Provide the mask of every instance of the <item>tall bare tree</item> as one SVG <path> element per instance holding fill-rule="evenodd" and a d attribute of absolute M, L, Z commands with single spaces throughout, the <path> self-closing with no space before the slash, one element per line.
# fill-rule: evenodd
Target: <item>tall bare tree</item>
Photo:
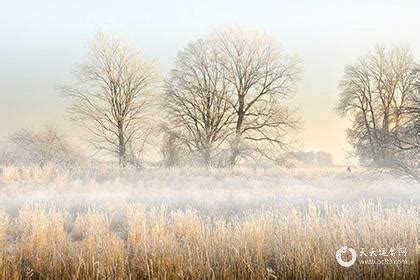
<path fill-rule="evenodd" d="M 187 146 L 190 151 L 198 153 L 202 159 L 204 164 L 208 166 L 212 163 L 215 150 L 220 147 L 231 133 L 230 127 L 234 115 L 229 103 L 228 93 L 228 81 L 225 74 L 226 71 L 220 63 L 216 49 L 208 41 L 200 39 L 190 44 L 182 51 L 177 56 L 174 69 L 170 73 L 166 85 L 165 106 L 168 116 L 169 122 L 167 126 L 169 135 L 178 139 Z"/>
<path fill-rule="evenodd" d="M 113 36 L 108 37 L 100 33 L 91 45 L 88 60 L 77 68 L 75 75 L 77 83 L 72 86 L 63 86 L 63 94 L 71 100 L 71 104 L 68 109 L 73 119 L 81 121 L 90 133 L 90 141 L 94 147 L 100 151 L 107 151 L 117 156 L 120 166 L 125 167 L 129 159 L 132 158 L 129 154 L 131 146 L 135 145 L 136 141 L 142 137 L 141 132 L 145 117 L 147 96 L 157 77 L 153 64 L 144 60 L 140 53 L 134 48 Z"/>
<path fill-rule="evenodd" d="M 416 67 L 414 56 L 409 47 L 403 45 L 387 47 L 379 44 L 372 52 L 363 57 L 359 58 L 355 64 L 346 67 L 344 77 L 340 85 L 341 90 L 340 97 L 336 110 L 341 116 L 351 115 L 353 119 L 352 128 L 348 130 L 348 139 L 354 148 L 355 154 L 366 164 L 382 167 L 396 168 L 403 165 L 401 158 L 402 147 L 400 140 L 412 133 L 416 134 L 415 129 L 412 125 L 416 110 L 415 100 L 418 99 L 418 90 L 417 86 L 418 76 L 415 71 Z"/>
<path fill-rule="evenodd" d="M 290 107 L 283 102 L 289 98 L 299 73 L 299 64 L 297 60 L 287 56 L 277 41 L 264 33 L 235 26 L 216 30 L 211 36 L 211 40 L 215 45 L 218 54 L 217 58 L 222 66 L 231 91 L 230 104 L 235 112 L 235 121 L 234 136 L 231 142 L 231 149 L 230 164 L 235 164 L 247 142 L 256 144 L 258 150 L 264 153 L 263 147 L 267 145 L 272 146 L 283 147 L 287 145 L 286 136 L 290 133 L 290 129 L 296 127 L 298 121 Z"/>
<path fill-rule="evenodd" d="M 392 131 L 394 156 L 395 156 L 395 169 L 403 174 L 406 174 L 420 182 L 420 70 L 416 69 L 413 73 L 417 74 L 417 78 L 413 85 L 418 89 L 412 93 L 408 98 L 406 104 L 402 107 L 400 112 L 402 121 L 399 126 Z"/>

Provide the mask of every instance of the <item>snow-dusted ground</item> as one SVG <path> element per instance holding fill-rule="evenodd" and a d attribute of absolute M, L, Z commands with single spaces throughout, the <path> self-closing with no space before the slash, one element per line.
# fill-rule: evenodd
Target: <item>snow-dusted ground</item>
<path fill-rule="evenodd" d="M 0 207 L 12 211 L 26 204 L 42 204 L 75 211 L 91 208 L 117 208 L 128 203 L 140 203 L 146 205 L 164 204 L 172 208 L 181 208 L 190 207 L 198 210 L 228 213 L 263 207 L 275 208 L 306 205 L 309 201 L 313 203 L 323 203 L 352 204 L 370 200 L 380 203 L 385 207 L 392 207 L 401 203 L 418 204 L 420 200 L 420 184 L 401 180 L 385 174 L 372 173 L 362 169 L 356 169 L 348 173 L 344 167 L 287 169 L 277 168 L 263 168 L 241 167 L 234 169 L 214 169 L 208 170 L 191 168 L 173 169 L 154 169 L 137 172 L 132 171 L 121 174 L 117 171 L 104 171 L 91 177 L 87 176 L 77 179 L 68 174 L 57 174 L 50 171 L 28 171 L 4 170 L 0 186 Z"/>

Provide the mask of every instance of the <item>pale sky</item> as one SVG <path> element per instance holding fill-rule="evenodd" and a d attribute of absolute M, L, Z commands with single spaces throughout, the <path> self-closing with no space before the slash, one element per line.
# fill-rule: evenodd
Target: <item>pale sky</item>
<path fill-rule="evenodd" d="M 163 75 L 171 68 L 176 55 L 188 42 L 208 34 L 213 28 L 221 25 L 238 24 L 261 29 L 275 36 L 290 54 L 295 54 L 301 59 L 303 72 L 299 81 L 294 103 L 299 107 L 304 123 L 303 129 L 298 136 L 298 148 L 309 151 L 323 150 L 332 153 L 335 163 L 344 163 L 344 150 L 348 148 L 345 143 L 345 130 L 349 123 L 341 119 L 332 111 L 338 96 L 337 86 L 342 76 L 345 65 L 354 62 L 357 57 L 366 53 L 377 43 L 410 43 L 418 58 L 420 51 L 420 1 L 360 1 L 244 1 L 109 1 L 105 0 L 41 1 L 0 1 L 0 137 L 7 135 L 17 128 L 28 128 L 48 123 L 62 125 L 72 135 L 65 111 L 65 100 L 58 97 L 56 87 L 71 78 L 71 71 L 84 60 L 89 40 L 99 31 L 121 33 L 143 51 L 146 57 L 155 60 Z"/>

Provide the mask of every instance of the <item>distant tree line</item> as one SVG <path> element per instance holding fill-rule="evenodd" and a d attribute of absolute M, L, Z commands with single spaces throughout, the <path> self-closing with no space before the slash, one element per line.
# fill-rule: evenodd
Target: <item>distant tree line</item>
<path fill-rule="evenodd" d="M 285 153 L 284 158 L 282 162 L 284 165 L 295 166 L 329 166 L 333 165 L 333 158 L 331 154 L 322 151 L 314 152 L 296 151 L 292 151 L 294 152 L 289 152 Z"/>

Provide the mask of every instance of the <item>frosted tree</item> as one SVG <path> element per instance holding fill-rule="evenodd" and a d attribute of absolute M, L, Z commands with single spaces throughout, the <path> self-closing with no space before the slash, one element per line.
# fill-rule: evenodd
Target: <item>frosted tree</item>
<path fill-rule="evenodd" d="M 82 163 L 83 158 L 79 152 L 78 153 L 74 147 L 73 148 L 67 140 L 65 135 L 52 125 L 47 125 L 42 128 L 37 130 L 27 129 L 22 129 L 13 133 L 7 140 L 6 149 L 0 159 L 0 162 L 6 165 L 14 165 L 21 166 L 34 165 L 42 167 L 50 164 L 59 167 L 71 168 L 72 167 Z"/>
<path fill-rule="evenodd" d="M 418 157 L 408 156 L 408 147 L 402 143 L 402 139 L 408 139 L 415 140 L 419 132 L 416 123 L 418 116 L 418 76 L 414 56 L 410 48 L 401 45 L 388 47 L 379 44 L 372 52 L 358 59 L 356 63 L 345 68 L 345 74 L 340 86 L 341 90 L 340 97 L 336 109 L 341 116 L 350 115 L 352 119 L 352 126 L 348 131 L 348 138 L 354 149 L 354 154 L 360 158 L 367 165 L 398 170 L 404 170 L 405 173 L 415 177 L 415 172 L 412 168 L 416 169 Z M 407 152 L 402 151 L 407 148 Z"/>
<path fill-rule="evenodd" d="M 210 37 L 214 43 L 218 54 L 217 58 L 223 67 L 224 75 L 227 80 L 231 93 L 229 103 L 235 113 L 234 124 L 234 136 L 231 140 L 231 147 L 230 164 L 234 165 L 248 144 L 254 145 L 258 151 L 265 155 L 270 156 L 265 148 L 270 147 L 285 148 L 288 144 L 288 137 L 292 129 L 297 128 L 298 120 L 293 109 L 286 102 L 290 97 L 299 73 L 299 64 L 297 60 L 287 56 L 277 41 L 273 38 L 263 33 L 253 30 L 236 27 L 217 29 Z"/>
<path fill-rule="evenodd" d="M 142 56 L 136 49 L 113 36 L 108 37 L 100 33 L 91 45 L 88 60 L 77 68 L 75 75 L 77 83 L 71 86 L 63 86 L 63 94 L 70 99 L 71 103 L 68 109 L 74 119 L 80 121 L 90 134 L 89 142 L 99 151 L 106 151 L 115 155 L 118 159 L 119 164 L 122 168 L 135 157 L 132 147 L 136 146 L 136 142 L 142 139 L 142 126 L 145 122 L 147 107 L 147 94 L 152 89 L 157 77 L 153 64 L 144 60 Z"/>
<path fill-rule="evenodd" d="M 188 147 L 189 152 L 198 153 L 205 166 L 212 165 L 214 154 L 232 132 L 231 125 L 233 121 L 234 113 L 230 105 L 228 83 L 224 67 L 220 62 L 215 46 L 208 40 L 201 39 L 189 44 L 177 57 L 173 68 L 166 83 L 165 106 L 167 114 L 169 140 L 176 144 L 175 137 Z"/>
<path fill-rule="evenodd" d="M 420 70 L 415 70 L 417 77 L 416 83 L 414 83 L 417 88 L 412 95 L 410 95 L 404 105 L 401 109 L 401 113 L 403 121 L 402 124 L 392 131 L 393 143 L 394 147 L 395 166 L 394 168 L 401 173 L 407 174 L 418 181 L 420 181 L 420 76 Z"/>

